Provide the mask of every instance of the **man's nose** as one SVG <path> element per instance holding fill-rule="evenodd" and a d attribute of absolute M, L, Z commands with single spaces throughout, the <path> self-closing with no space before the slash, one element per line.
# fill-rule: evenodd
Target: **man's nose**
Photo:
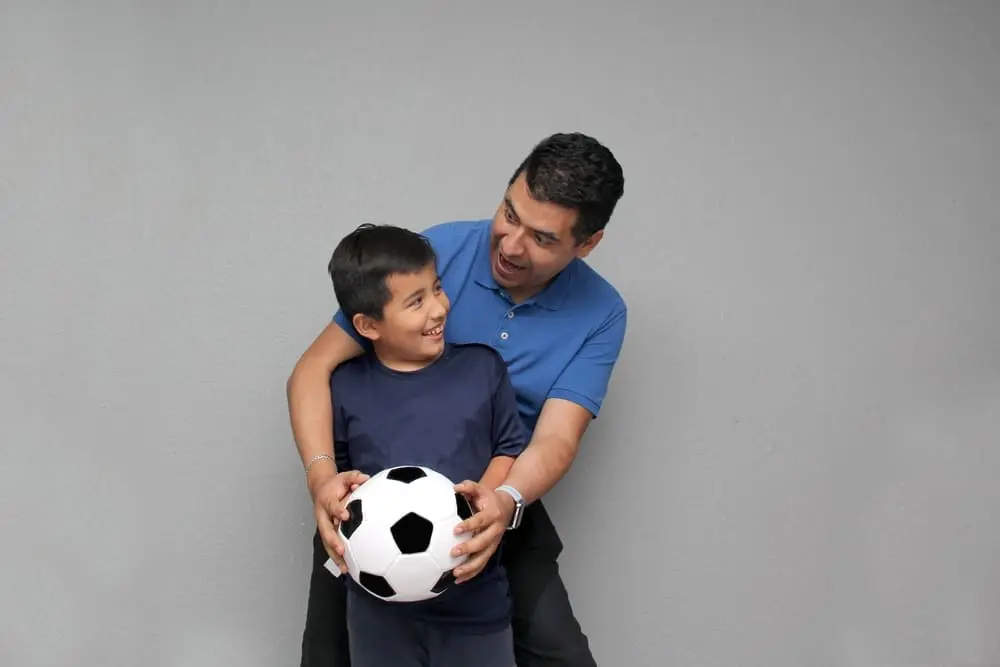
<path fill-rule="evenodd" d="M 523 254 L 524 250 L 524 245 L 523 232 L 518 230 L 506 235 L 502 240 L 500 244 L 503 254 L 511 258 L 515 258 Z"/>

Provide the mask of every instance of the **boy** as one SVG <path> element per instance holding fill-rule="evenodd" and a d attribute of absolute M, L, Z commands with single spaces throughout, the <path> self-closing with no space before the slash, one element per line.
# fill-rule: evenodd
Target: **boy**
<path fill-rule="evenodd" d="M 372 342 L 366 353 L 339 366 L 331 376 L 336 466 L 339 471 L 358 470 L 368 476 L 393 465 L 426 465 L 456 482 L 472 478 L 493 489 L 503 483 L 515 458 L 526 445 L 529 435 L 520 417 L 504 359 L 490 347 L 476 344 L 454 345 L 445 342 L 443 333 L 450 304 L 440 285 L 434 249 L 422 235 L 398 227 L 363 225 L 344 238 L 335 249 L 328 267 L 340 308 L 361 336 Z M 352 667 L 514 667 L 507 579 L 496 556 L 478 577 L 452 586 L 435 599 L 414 603 L 386 603 L 370 595 L 348 578 L 347 616 Z"/>

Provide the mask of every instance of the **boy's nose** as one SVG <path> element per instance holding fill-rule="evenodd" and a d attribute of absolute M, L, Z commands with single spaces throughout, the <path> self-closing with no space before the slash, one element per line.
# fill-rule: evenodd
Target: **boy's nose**
<path fill-rule="evenodd" d="M 447 313 L 447 309 L 441 299 L 435 299 L 435 306 L 432 315 L 435 319 L 443 319 Z"/>

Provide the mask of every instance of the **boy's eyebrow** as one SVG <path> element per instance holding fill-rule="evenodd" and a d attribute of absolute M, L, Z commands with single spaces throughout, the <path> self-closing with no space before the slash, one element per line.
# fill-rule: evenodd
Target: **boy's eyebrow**
<path fill-rule="evenodd" d="M 404 301 L 408 301 L 412 299 L 416 296 L 426 291 L 424 287 L 420 287 L 405 297 Z"/>

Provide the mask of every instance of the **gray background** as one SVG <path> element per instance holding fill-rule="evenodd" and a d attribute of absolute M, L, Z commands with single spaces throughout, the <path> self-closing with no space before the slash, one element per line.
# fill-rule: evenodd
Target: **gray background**
<path fill-rule="evenodd" d="M 610 145 L 627 169 L 627 193 L 592 263 L 618 286 L 630 305 L 630 330 L 608 401 L 574 468 L 549 501 L 567 546 L 561 566 L 603 666 L 897 667 L 1000 663 L 1000 487 L 1000 200 L 1000 3 L 887 2 L 846 4 L 621 2 L 587 10 L 566 2 L 351 3 L 317 2 L 50 3 L 0 1 L 0 541 L 0 665 L 272 666 L 297 664 L 307 585 L 311 514 L 287 420 L 284 385 L 292 364 L 336 307 L 324 268 L 335 241 L 362 220 L 422 227 L 447 219 L 491 216 L 512 169 L 540 137 L 559 130 L 584 130 Z"/>

